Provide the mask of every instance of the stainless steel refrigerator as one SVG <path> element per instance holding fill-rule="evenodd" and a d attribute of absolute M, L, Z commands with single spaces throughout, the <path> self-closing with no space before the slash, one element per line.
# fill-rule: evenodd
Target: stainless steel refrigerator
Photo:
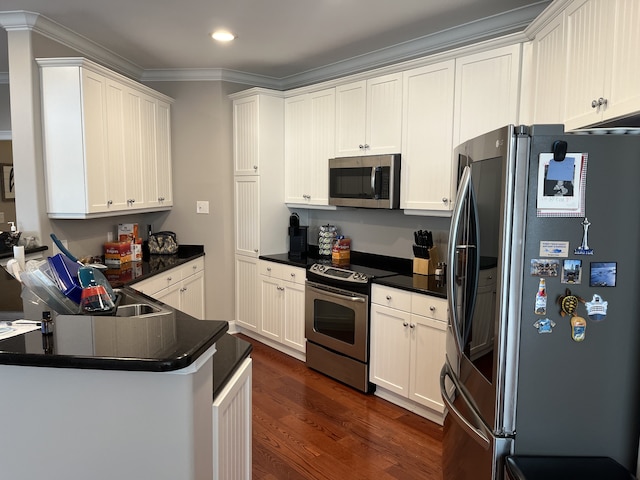
<path fill-rule="evenodd" d="M 441 388 L 447 411 L 444 428 L 443 467 L 445 480 L 503 479 L 503 458 L 507 454 L 532 455 L 609 456 L 635 473 L 640 427 L 640 138 L 634 131 L 596 129 L 566 134 L 561 125 L 508 126 L 471 140 L 455 149 L 459 165 L 458 192 L 450 229 L 447 278 L 450 316 L 447 337 L 446 361 L 441 374 Z"/>

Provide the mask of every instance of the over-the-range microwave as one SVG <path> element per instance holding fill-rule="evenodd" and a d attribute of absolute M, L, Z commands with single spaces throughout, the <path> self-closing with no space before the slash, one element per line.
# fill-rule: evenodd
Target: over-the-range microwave
<path fill-rule="evenodd" d="M 398 209 L 400 202 L 400 154 L 390 154 L 386 155 L 377 155 L 333 158 L 329 160 L 329 204 L 339 206 L 392 209 Z"/>

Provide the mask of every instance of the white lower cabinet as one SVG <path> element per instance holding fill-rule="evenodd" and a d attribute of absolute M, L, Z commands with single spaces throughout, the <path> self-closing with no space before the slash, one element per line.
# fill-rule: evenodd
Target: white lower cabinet
<path fill-rule="evenodd" d="M 445 360 L 445 337 L 447 321 L 447 300 L 374 284 L 372 288 L 370 381 L 377 386 L 376 393 L 395 403 L 402 398 L 411 401 L 401 405 L 441 424 L 444 407 L 440 394 L 439 379 L 440 371 Z M 391 397 L 387 396 L 384 392 L 391 392 Z M 419 405 L 428 409 L 414 407 Z"/>
<path fill-rule="evenodd" d="M 250 480 L 252 475 L 252 377 L 252 358 L 247 358 L 237 370 L 213 402 L 213 480 Z"/>
<path fill-rule="evenodd" d="M 204 258 L 201 257 L 161 273 L 150 278 L 131 285 L 135 289 L 187 314 L 199 319 L 205 319 L 204 272 Z"/>
<path fill-rule="evenodd" d="M 261 322 L 260 333 L 266 337 L 300 352 L 306 352 L 306 345 L 304 331 L 304 283 L 306 275 L 305 269 L 267 261 L 259 260 L 259 279 L 261 299 Z"/>

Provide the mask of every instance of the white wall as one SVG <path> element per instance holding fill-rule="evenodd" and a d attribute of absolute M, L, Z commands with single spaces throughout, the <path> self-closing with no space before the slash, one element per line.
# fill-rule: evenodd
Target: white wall
<path fill-rule="evenodd" d="M 9 87 L 8 83 L 0 83 L 0 132 L 9 132 L 11 129 L 10 107 L 9 98 Z"/>

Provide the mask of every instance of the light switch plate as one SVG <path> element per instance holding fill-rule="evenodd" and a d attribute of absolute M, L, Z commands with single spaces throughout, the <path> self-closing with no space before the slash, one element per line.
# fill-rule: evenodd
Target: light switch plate
<path fill-rule="evenodd" d="M 196 204 L 196 213 L 199 214 L 209 214 L 209 201 L 197 201 Z"/>

